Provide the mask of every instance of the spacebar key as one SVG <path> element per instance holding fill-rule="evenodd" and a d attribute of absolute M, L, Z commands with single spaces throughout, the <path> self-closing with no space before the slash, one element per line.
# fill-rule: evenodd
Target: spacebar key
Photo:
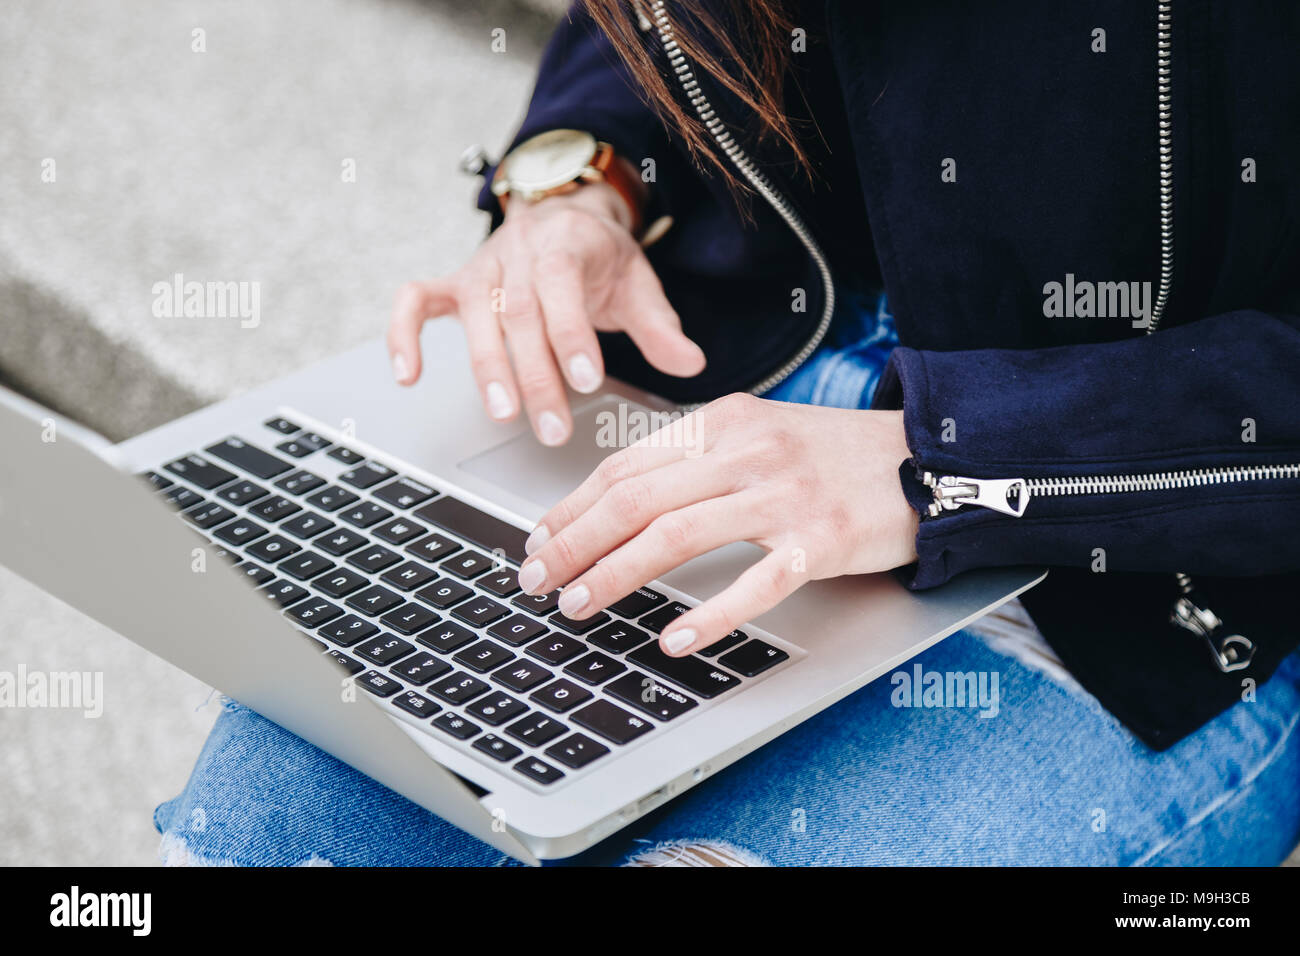
<path fill-rule="evenodd" d="M 739 679 L 696 657 L 673 658 L 663 653 L 657 642 L 653 642 L 625 655 L 627 660 L 704 698 L 711 698 L 728 690 L 740 683 Z"/>
<path fill-rule="evenodd" d="M 523 545 L 529 533 L 446 495 L 419 507 L 414 514 L 451 532 L 490 552 L 500 549 L 507 559 L 520 564 L 526 557 Z"/>

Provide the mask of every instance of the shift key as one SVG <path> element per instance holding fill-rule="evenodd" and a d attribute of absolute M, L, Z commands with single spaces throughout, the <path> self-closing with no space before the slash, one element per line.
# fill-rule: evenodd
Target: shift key
<path fill-rule="evenodd" d="M 719 669 L 701 658 L 690 656 L 679 658 L 668 657 L 660 648 L 658 642 L 651 642 L 627 654 L 626 660 L 705 698 L 712 698 L 740 684 L 739 679 Z"/>

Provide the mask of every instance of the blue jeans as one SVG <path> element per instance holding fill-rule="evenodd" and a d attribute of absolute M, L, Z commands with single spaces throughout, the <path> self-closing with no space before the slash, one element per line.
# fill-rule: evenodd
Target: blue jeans
<path fill-rule="evenodd" d="M 1000 649 L 1005 646 L 963 630 L 925 651 L 895 674 L 882 677 L 568 863 L 607 865 L 690 843 L 709 843 L 745 862 L 780 864 L 985 864 L 1276 865 L 1300 840 L 1300 652 L 1289 657 L 1252 700 L 1240 702 L 1165 752 L 1149 751 L 1076 683 Z M 166 860 L 207 864 L 502 865 L 512 860 L 238 704 L 226 702 L 184 791 L 154 812 Z M 865 408 L 895 338 L 884 300 L 853 295 L 845 299 L 826 344 L 768 398 Z M 900 675 L 974 673 L 998 688 L 996 708 L 916 706 Z"/>

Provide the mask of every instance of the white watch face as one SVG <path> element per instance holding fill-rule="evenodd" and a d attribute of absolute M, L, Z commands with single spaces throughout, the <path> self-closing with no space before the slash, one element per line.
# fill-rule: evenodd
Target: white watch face
<path fill-rule="evenodd" d="M 572 130 L 554 130 L 539 135 L 521 144 L 504 160 L 502 173 L 513 191 L 530 192 L 551 189 L 575 180 L 596 154 L 598 142 L 589 133 Z"/>

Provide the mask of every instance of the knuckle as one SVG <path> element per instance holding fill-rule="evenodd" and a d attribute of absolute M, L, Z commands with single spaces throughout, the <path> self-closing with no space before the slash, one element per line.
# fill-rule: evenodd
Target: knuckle
<path fill-rule="evenodd" d="M 571 536 L 564 532 L 551 539 L 547 546 L 550 551 L 555 563 L 553 567 L 559 569 L 571 569 L 576 566 L 577 554 Z"/>
<path fill-rule="evenodd" d="M 550 276 L 561 276 L 573 273 L 577 268 L 577 259 L 568 249 L 549 249 L 539 254 L 535 262 L 535 267 L 538 272 Z"/>
<path fill-rule="evenodd" d="M 709 412 L 711 417 L 715 417 L 727 422 L 740 422 L 748 420 L 753 414 L 759 400 L 754 396 L 744 392 L 734 392 L 717 399 L 706 407 L 705 411 Z"/>
<path fill-rule="evenodd" d="M 655 519 L 650 527 L 657 538 L 670 553 L 679 553 L 687 548 L 693 540 L 695 533 L 694 522 L 690 517 L 680 512 L 671 512 Z"/>
<path fill-rule="evenodd" d="M 609 505 L 617 516 L 635 518 L 645 513 L 651 503 L 651 489 L 646 481 L 638 477 L 634 477 L 622 481 L 609 488 Z"/>
<path fill-rule="evenodd" d="M 632 475 L 631 461 L 626 449 L 615 453 L 604 459 L 597 468 L 596 473 L 603 487 L 609 489 Z"/>
<path fill-rule="evenodd" d="M 532 366 L 519 369 L 517 379 L 520 390 L 526 395 L 533 397 L 538 397 L 546 395 L 552 392 L 555 386 L 554 378 L 548 369 Z"/>

